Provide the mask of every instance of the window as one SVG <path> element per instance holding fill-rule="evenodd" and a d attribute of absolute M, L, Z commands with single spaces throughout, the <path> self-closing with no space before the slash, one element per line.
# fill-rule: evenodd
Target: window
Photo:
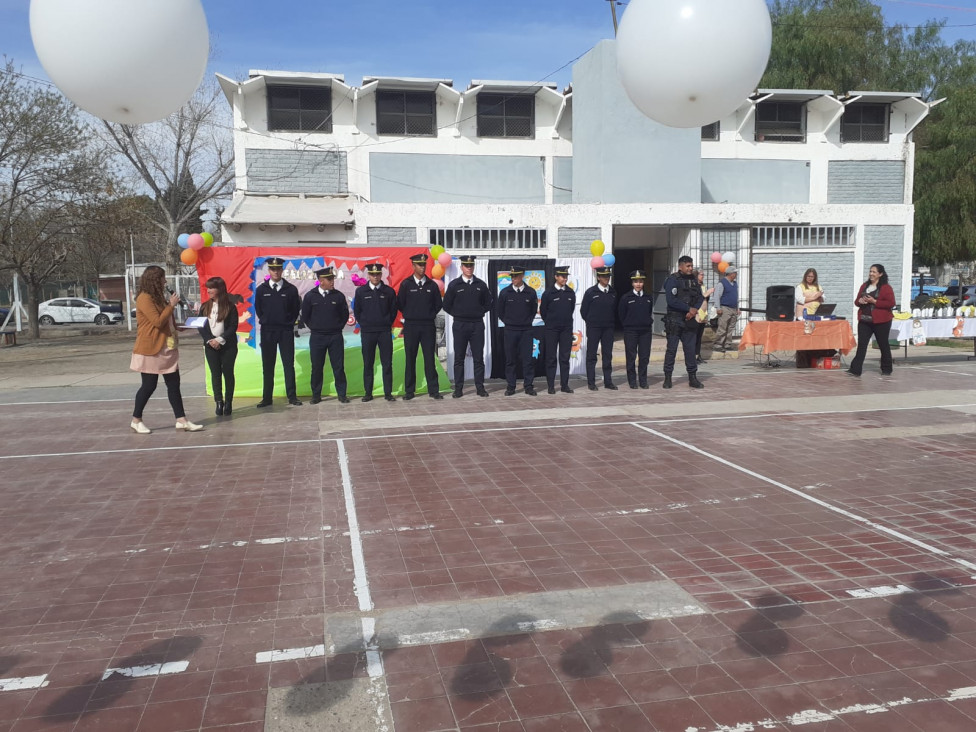
<path fill-rule="evenodd" d="M 435 136 L 435 93 L 431 91 L 409 91 L 381 90 L 376 92 L 377 133 L 388 135 Z"/>
<path fill-rule="evenodd" d="M 431 247 L 438 244 L 450 250 L 521 249 L 545 249 L 547 244 L 547 230 L 542 228 L 508 229 L 430 229 L 429 240 Z"/>
<path fill-rule="evenodd" d="M 309 87 L 281 85 L 267 87 L 268 109 L 268 129 L 275 131 L 294 131 L 332 133 L 331 87 Z"/>
<path fill-rule="evenodd" d="M 701 130 L 701 140 L 706 141 L 715 141 L 719 140 L 720 127 L 720 123 L 717 121 L 702 127 Z"/>
<path fill-rule="evenodd" d="M 841 125 L 841 142 L 887 142 L 889 130 L 888 126 L 889 112 L 889 105 L 882 103 L 850 103 L 845 109 Z"/>
<path fill-rule="evenodd" d="M 534 138 L 534 118 L 535 98 L 534 94 L 516 94 L 510 95 L 502 94 L 482 93 L 477 95 L 477 133 L 479 137 L 526 138 Z"/>
<path fill-rule="evenodd" d="M 752 248 L 816 248 L 851 247 L 855 245 L 854 226 L 762 226 L 752 228 Z"/>
<path fill-rule="evenodd" d="M 805 142 L 805 104 L 801 102 L 764 102 L 757 105 L 755 139 L 760 142 Z"/>

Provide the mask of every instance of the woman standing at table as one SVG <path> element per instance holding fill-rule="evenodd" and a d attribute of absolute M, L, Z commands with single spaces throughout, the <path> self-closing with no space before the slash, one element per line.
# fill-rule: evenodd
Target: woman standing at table
<path fill-rule="evenodd" d="M 210 371 L 211 383 L 215 401 L 215 412 L 217 416 L 230 416 L 232 412 L 232 403 L 235 385 L 234 367 L 238 353 L 237 335 L 238 319 L 237 307 L 229 299 L 225 282 L 221 277 L 211 277 L 205 283 L 208 299 L 201 308 L 200 314 L 207 318 L 207 324 L 198 329 L 205 345 L 205 357 Z"/>
<path fill-rule="evenodd" d="M 858 306 L 857 351 L 847 372 L 855 376 L 861 376 L 864 359 L 872 336 L 876 338 L 881 353 L 880 366 L 882 375 L 891 375 L 893 366 L 889 337 L 893 317 L 892 310 L 896 304 L 893 290 L 888 283 L 888 277 L 882 264 L 874 264 L 870 267 L 868 279 L 860 288 L 854 304 Z"/>
<path fill-rule="evenodd" d="M 801 282 L 795 287 L 795 295 L 796 309 L 795 316 L 798 320 L 803 319 L 804 314 L 814 315 L 824 299 L 823 290 L 819 284 L 817 271 L 813 268 L 809 268 L 805 272 Z"/>
<path fill-rule="evenodd" d="M 176 418 L 175 429 L 185 431 L 199 431 L 204 427 L 186 420 L 180 389 L 179 358 L 175 323 L 173 312 L 181 297 L 175 293 L 166 294 L 165 271 L 159 266 L 149 266 L 144 270 L 139 283 L 139 292 L 136 300 L 137 320 L 137 336 L 130 364 L 130 370 L 140 372 L 142 382 L 135 398 L 135 405 L 130 426 L 137 434 L 150 434 L 151 430 L 145 425 L 142 419 L 144 409 L 157 386 L 159 375 L 163 375 L 170 404 Z"/>

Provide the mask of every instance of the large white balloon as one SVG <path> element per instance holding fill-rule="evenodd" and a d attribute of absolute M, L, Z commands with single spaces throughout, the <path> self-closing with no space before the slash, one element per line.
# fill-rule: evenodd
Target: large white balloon
<path fill-rule="evenodd" d="M 200 0 L 30 0 L 30 29 L 36 53 L 45 71 L 66 96 L 79 107 L 102 119 L 129 124 L 145 123 L 161 119 L 177 111 L 191 97 L 203 78 L 209 53 L 209 34 L 205 15 Z"/>
<path fill-rule="evenodd" d="M 631 0 L 624 14 L 617 35 L 617 61 L 619 78 L 631 101 L 647 116 L 667 126 L 686 128 L 710 124 L 733 112 L 757 86 L 768 61 L 771 43 L 771 22 L 765 0 Z"/>

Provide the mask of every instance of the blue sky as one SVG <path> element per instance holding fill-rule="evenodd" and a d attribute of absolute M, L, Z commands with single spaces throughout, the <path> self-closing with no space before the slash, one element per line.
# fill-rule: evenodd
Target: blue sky
<path fill-rule="evenodd" d="M 211 32 L 213 50 L 210 71 L 244 79 L 249 68 L 342 73 L 348 83 L 358 85 L 364 75 L 450 78 L 462 89 L 473 79 L 533 81 L 547 79 L 565 87 L 572 77 L 569 66 L 556 71 L 614 32 L 607 0 L 537 0 L 530 2 L 507 0 L 456 0 L 452 3 L 427 0 L 373 0 L 367 3 L 279 0 L 264 3 L 253 0 L 203 0 Z M 888 23 L 919 24 L 931 18 L 947 19 L 946 40 L 976 39 L 976 0 L 950 0 L 945 3 L 884 0 L 879 2 Z M 29 0 L 0 0 L 0 52 L 13 60 L 26 74 L 47 78 L 33 53 L 28 24 Z"/>

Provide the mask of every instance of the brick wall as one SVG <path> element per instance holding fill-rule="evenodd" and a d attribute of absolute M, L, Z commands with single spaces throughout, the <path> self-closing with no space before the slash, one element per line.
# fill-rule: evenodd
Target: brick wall
<path fill-rule="evenodd" d="M 247 191 L 266 193 L 303 193 L 336 194 L 348 192 L 348 178 L 346 153 L 339 151 L 303 151 L 291 150 L 247 149 L 245 155 L 247 174 Z"/>
<path fill-rule="evenodd" d="M 830 161 L 828 169 L 828 203 L 837 204 L 905 204 L 905 167 L 903 161 Z"/>
<path fill-rule="evenodd" d="M 751 308 L 766 309 L 766 287 L 777 285 L 798 285 L 806 269 L 812 267 L 817 270 L 819 283 L 825 289 L 825 302 L 838 304 L 834 313 L 851 319 L 853 310 L 854 264 L 854 253 L 849 251 L 841 252 L 766 252 L 754 249 L 752 255 L 752 265 Z"/>
<path fill-rule="evenodd" d="M 859 281 L 866 281 L 868 270 L 872 264 L 879 263 L 884 266 L 889 278 L 889 285 L 894 289 L 896 300 L 900 306 L 908 307 L 909 303 L 901 303 L 900 293 L 904 275 L 903 253 L 905 232 L 903 226 L 864 226 L 864 270 Z"/>
<path fill-rule="evenodd" d="M 371 245 L 380 246 L 416 246 L 418 243 L 416 227 L 367 227 L 367 243 Z"/>
<path fill-rule="evenodd" d="M 591 257 L 590 247 L 593 241 L 601 237 L 601 229 L 597 227 L 559 227 L 557 241 L 558 245 L 557 252 L 557 257 Z"/>

